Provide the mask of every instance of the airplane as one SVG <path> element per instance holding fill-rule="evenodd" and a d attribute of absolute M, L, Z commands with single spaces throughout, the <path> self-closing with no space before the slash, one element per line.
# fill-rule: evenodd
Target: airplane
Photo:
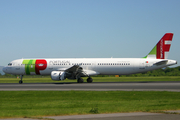
<path fill-rule="evenodd" d="M 9 66 L 4 67 L 3 70 L 6 74 L 20 75 L 21 81 L 20 79 L 19 84 L 23 83 L 22 79 L 24 74 L 25 75 L 51 75 L 51 79 L 56 81 L 68 79 L 77 79 L 78 84 L 79 83 L 83 83 L 84 80 L 80 77 L 88 77 L 87 80 L 88 84 L 93 82 L 93 80 L 90 76 L 99 75 L 126 75 L 146 72 L 149 71 L 162 68 L 173 65 L 177 64 L 177 60 L 171 60 L 167 59 L 171 44 L 173 36 L 173 33 L 166 33 L 159 41 L 151 51 L 145 57 L 141 58 L 71 58 L 41 59 L 20 59 L 14 60 L 7 65 Z"/>

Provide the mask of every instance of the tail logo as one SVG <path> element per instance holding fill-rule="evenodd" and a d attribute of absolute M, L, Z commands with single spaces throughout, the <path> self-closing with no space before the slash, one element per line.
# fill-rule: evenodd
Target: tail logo
<path fill-rule="evenodd" d="M 167 40 L 161 39 L 159 43 L 157 45 L 157 54 L 156 58 L 159 59 L 165 59 L 169 56 L 168 55 L 170 49 L 172 38 L 171 40 Z"/>
<path fill-rule="evenodd" d="M 170 50 L 171 43 L 172 41 L 173 33 L 166 33 L 160 40 L 156 45 L 151 51 L 145 58 L 161 59 L 167 59 L 168 58 L 168 54 Z"/>

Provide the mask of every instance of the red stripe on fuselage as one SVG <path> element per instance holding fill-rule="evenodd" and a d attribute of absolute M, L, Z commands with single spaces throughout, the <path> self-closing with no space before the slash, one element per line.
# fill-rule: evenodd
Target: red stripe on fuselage
<path fill-rule="evenodd" d="M 43 59 L 37 59 L 35 65 L 35 71 L 37 75 L 40 75 L 40 70 L 45 70 L 47 67 L 47 61 Z"/>

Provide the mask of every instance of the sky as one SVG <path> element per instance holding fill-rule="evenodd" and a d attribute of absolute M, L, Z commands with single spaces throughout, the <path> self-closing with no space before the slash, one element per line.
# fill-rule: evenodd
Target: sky
<path fill-rule="evenodd" d="M 178 64 L 173 67 L 180 66 L 180 21 L 180 0 L 0 0 L 0 66 L 5 66 L 13 60 L 24 58 L 111 58 L 109 57 L 118 58 L 140 58 L 146 56 L 166 32 L 170 32 L 174 33 L 173 41 L 171 47 L 168 59 L 178 60 Z"/>

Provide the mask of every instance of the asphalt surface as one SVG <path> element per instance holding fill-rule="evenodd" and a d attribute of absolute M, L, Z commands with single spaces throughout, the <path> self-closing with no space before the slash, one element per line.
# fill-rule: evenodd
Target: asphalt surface
<path fill-rule="evenodd" d="M 105 114 L 97 114 L 83 115 L 79 115 L 63 116 L 52 116 L 44 117 L 43 116 L 44 120 L 47 120 L 48 118 L 52 120 L 121 120 L 119 119 L 124 120 L 180 120 L 180 111 L 176 111 L 176 114 L 170 114 L 154 113 L 137 112 L 135 113 L 121 113 Z M 40 119 L 23 118 L 12 118 L 8 119 L 0 119 L 1 120 L 38 120 Z"/>
<path fill-rule="evenodd" d="M 123 83 L 125 82 L 118 82 L 94 83 L 25 83 L 21 84 L 15 83 L 1 83 L 0 86 L 0 91 L 10 91 L 14 90 L 17 91 L 36 90 L 56 90 L 61 91 L 76 90 L 95 91 L 134 91 L 175 91 L 180 92 L 180 82 L 178 81 L 174 82 L 132 82 Z"/>
<path fill-rule="evenodd" d="M 97 114 L 85 115 L 81 115 L 65 116 L 57 116 L 43 117 L 46 118 L 50 118 L 56 120 L 78 120 L 76 119 L 81 120 L 168 120 L 172 119 L 175 120 L 179 120 L 180 118 L 180 114 L 167 114 L 153 113 L 137 112 L 135 113 L 121 113 L 105 114 Z"/>

